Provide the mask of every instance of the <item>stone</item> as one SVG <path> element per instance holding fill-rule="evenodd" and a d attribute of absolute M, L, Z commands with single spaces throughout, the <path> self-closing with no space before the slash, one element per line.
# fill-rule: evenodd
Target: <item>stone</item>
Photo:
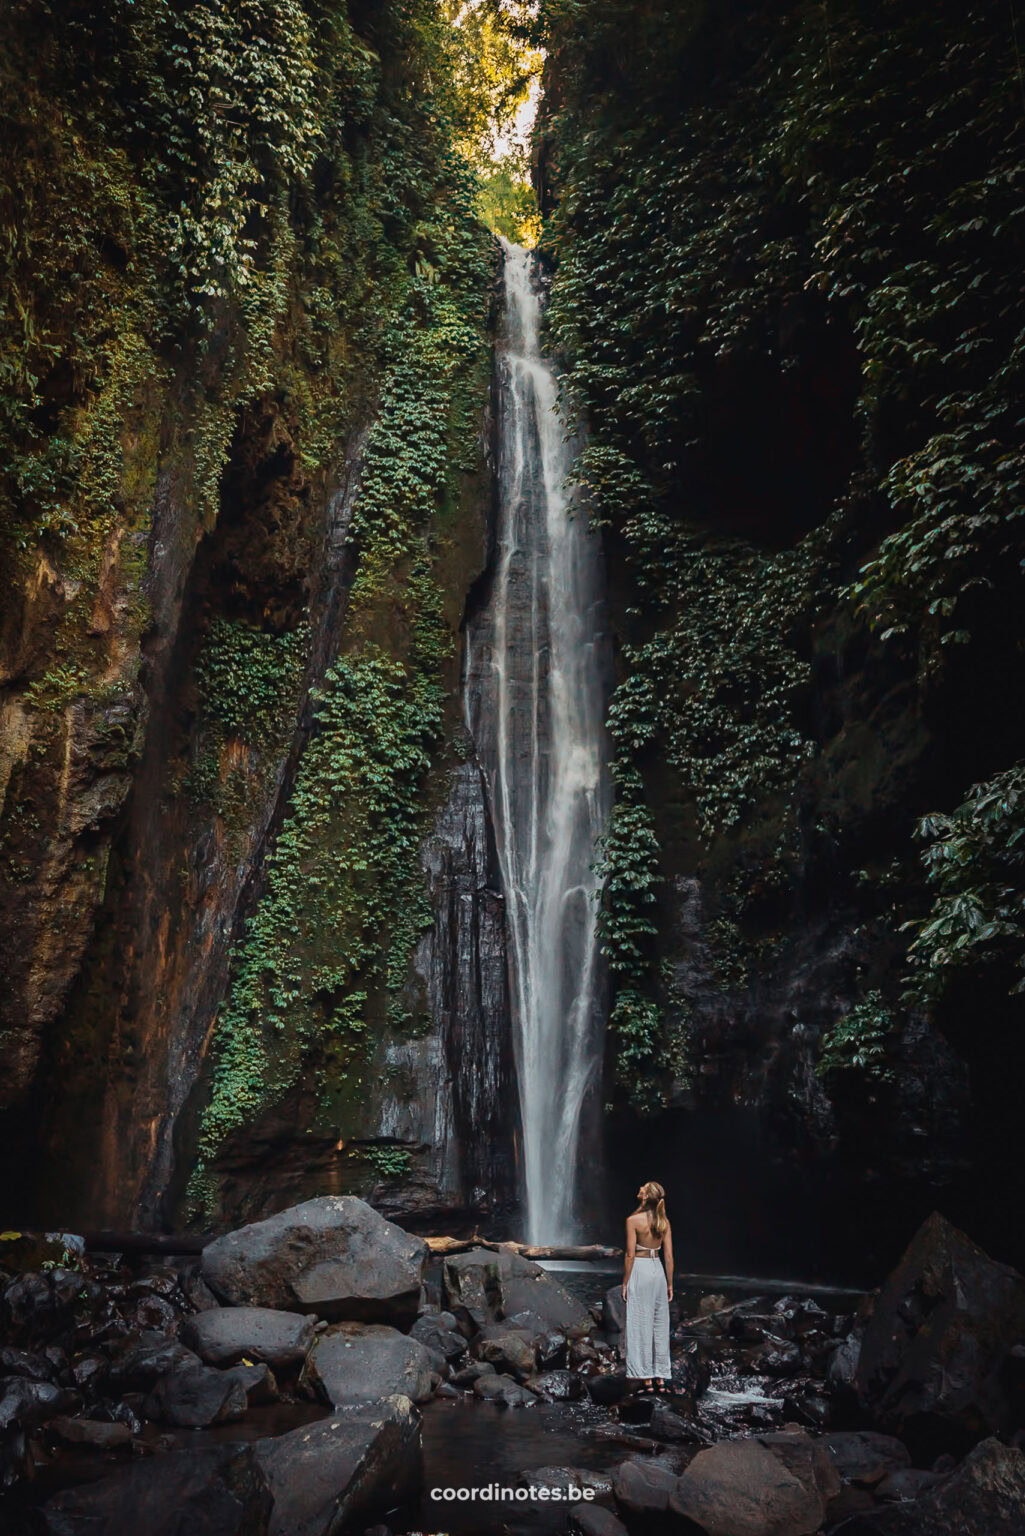
<path fill-rule="evenodd" d="M 126 1392 L 147 1391 L 162 1377 L 174 1370 L 202 1365 L 198 1355 L 178 1341 L 154 1335 L 148 1335 L 132 1343 L 126 1351 L 108 1366 L 105 1379 L 105 1389 L 116 1395 Z"/>
<path fill-rule="evenodd" d="M 827 1450 L 841 1481 L 870 1489 L 891 1473 L 902 1470 L 910 1465 L 910 1454 L 906 1446 L 894 1437 L 871 1431 L 832 1432 L 822 1437 L 818 1443 Z"/>
<path fill-rule="evenodd" d="M 225 1445 L 172 1451 L 123 1468 L 108 1478 L 55 1495 L 39 1513 L 42 1536 L 126 1536 L 142 1533 L 151 1536 L 268 1536 L 273 1499 L 271 1490 L 250 1446 Z"/>
<path fill-rule="evenodd" d="M 315 1314 L 325 1319 L 411 1324 L 417 1316 L 421 1284 L 428 1253 L 425 1243 L 387 1221 L 363 1201 L 353 1196 L 320 1196 L 208 1243 L 202 1254 L 202 1276 L 212 1290 L 233 1305 L 275 1308 Z"/>
<path fill-rule="evenodd" d="M 685 1443 L 694 1439 L 694 1433 L 687 1421 L 667 1407 L 663 1402 L 656 1400 L 653 1406 L 652 1413 L 647 1425 L 647 1433 L 656 1440 L 667 1443 Z"/>
<path fill-rule="evenodd" d="M 622 1283 L 618 1283 L 607 1290 L 603 1299 L 602 1312 L 602 1326 L 607 1333 L 621 1333 L 625 1331 L 626 1306 L 622 1296 Z"/>
<path fill-rule="evenodd" d="M 758 1443 L 777 1457 L 791 1474 L 807 1487 L 815 1490 L 825 1505 L 841 1492 L 843 1483 L 833 1458 L 820 1439 L 814 1438 L 801 1429 L 790 1429 L 758 1435 Z"/>
<path fill-rule="evenodd" d="M 551 1465 L 532 1468 L 521 1473 L 518 1480 L 521 1486 L 544 1488 L 562 1493 L 571 1487 L 581 1490 L 589 1489 L 594 1499 L 611 1500 L 613 1488 L 613 1476 L 608 1473 L 568 1466 Z"/>
<path fill-rule="evenodd" d="M 631 1515 L 645 1517 L 666 1511 L 679 1479 L 673 1470 L 660 1466 L 657 1461 L 643 1462 L 628 1460 L 620 1465 L 614 1477 L 613 1489 L 616 1502 Z"/>
<path fill-rule="evenodd" d="M 279 1401 L 280 1393 L 275 1375 L 265 1362 L 251 1364 L 243 1363 L 222 1369 L 221 1374 L 240 1384 L 246 1395 L 247 1405 L 252 1406 L 264 1405 Z"/>
<path fill-rule="evenodd" d="M 497 1374 L 493 1365 L 487 1362 L 472 1361 L 453 1374 L 451 1381 L 456 1387 L 470 1388 L 477 1379 L 483 1376 Z"/>
<path fill-rule="evenodd" d="M 315 1320 L 309 1316 L 267 1308 L 240 1306 L 206 1310 L 186 1320 L 180 1331 L 181 1341 L 205 1363 L 220 1366 L 235 1365 L 246 1359 L 267 1364 L 273 1371 L 285 1374 L 301 1368 L 312 1345 L 315 1331 Z"/>
<path fill-rule="evenodd" d="M 360 1403 L 402 1394 L 415 1403 L 429 1398 L 432 1388 L 432 1366 L 430 1354 L 419 1341 L 385 1325 L 339 1324 L 331 1327 L 317 1339 L 307 1363 L 307 1379 L 324 1402 L 337 1407 L 349 1403 Z"/>
<path fill-rule="evenodd" d="M 508 1407 L 525 1407 L 537 1401 L 533 1394 L 509 1377 L 494 1372 L 477 1378 L 474 1382 L 472 1390 L 476 1397 Z"/>
<path fill-rule="evenodd" d="M 903 1502 L 917 1499 L 941 1480 L 941 1474 L 924 1469 L 908 1467 L 888 1474 L 875 1488 L 875 1497 L 882 1502 Z"/>
<path fill-rule="evenodd" d="M 516 1331 L 497 1328 L 489 1328 L 473 1342 L 473 1352 L 477 1358 L 492 1364 L 498 1373 L 510 1374 L 520 1381 L 536 1372 L 537 1359 L 528 1337 Z"/>
<path fill-rule="evenodd" d="M 0 1432 L 16 1429 L 32 1429 L 65 1410 L 69 1403 L 70 1394 L 48 1382 L 42 1382 L 19 1377 L 8 1377 L 0 1381 Z"/>
<path fill-rule="evenodd" d="M 423 1475 L 419 1416 L 407 1397 L 394 1394 L 372 1405 L 349 1406 L 335 1411 L 329 1418 L 256 1443 L 255 1454 L 275 1497 L 268 1536 L 334 1536 L 343 1529 L 364 1529 L 354 1521 L 370 1519 L 416 1491 Z"/>
<path fill-rule="evenodd" d="M 996 1262 L 936 1212 L 920 1228 L 881 1291 L 864 1332 L 854 1385 L 862 1408 L 880 1428 L 901 1436 L 923 1457 L 943 1450 L 962 1451 L 984 1435 L 1010 1433 L 1016 1416 L 1007 1385 L 1005 1366 L 1011 1349 L 1025 1338 L 1025 1279 L 1012 1268 Z"/>
<path fill-rule="evenodd" d="M 507 1315 L 504 1319 L 504 1324 L 528 1335 L 542 1367 L 550 1367 L 564 1362 L 567 1341 L 564 1333 L 548 1325 L 538 1314 L 528 1311 Z"/>
<path fill-rule="evenodd" d="M 587 1308 L 537 1264 L 523 1258 L 512 1250 L 501 1247 L 498 1256 L 503 1316 L 527 1311 L 536 1314 L 549 1327 L 564 1333 L 568 1338 L 581 1337 L 594 1331 L 596 1325 Z"/>
<path fill-rule="evenodd" d="M 727 1440 L 697 1453 L 676 1483 L 667 1508 L 693 1522 L 707 1536 L 810 1536 L 820 1528 L 825 1514 L 825 1502 L 815 1487 L 808 1487 L 788 1470 L 781 1459 L 754 1440 Z"/>
<path fill-rule="evenodd" d="M 631 1392 L 631 1383 L 624 1373 L 617 1372 L 587 1377 L 586 1384 L 588 1393 L 594 1402 L 603 1406 L 610 1406 L 619 1402 Z"/>
<path fill-rule="evenodd" d="M 443 1314 L 452 1318 L 452 1327 L 448 1326 L 437 1314 L 420 1316 L 409 1332 L 409 1336 L 416 1339 L 451 1363 L 466 1354 L 467 1342 L 463 1335 L 455 1329 L 455 1317 L 451 1314 Z"/>
<path fill-rule="evenodd" d="M 584 1380 L 576 1373 L 565 1369 L 549 1371 L 529 1376 L 524 1380 L 524 1385 L 536 1395 L 548 1402 L 578 1400 L 587 1394 Z"/>
<path fill-rule="evenodd" d="M 596 1503 L 573 1505 L 569 1515 L 570 1528 L 581 1533 L 581 1536 L 628 1536 L 627 1529 L 619 1519 L 609 1510 Z"/>
<path fill-rule="evenodd" d="M 207 1366 L 199 1365 L 172 1371 L 158 1381 L 146 1401 L 144 1411 L 147 1418 L 160 1420 L 181 1427 L 202 1428 L 243 1418 L 248 1406 L 245 1387 L 228 1373 Z"/>
<path fill-rule="evenodd" d="M 50 1421 L 48 1429 L 66 1443 L 87 1445 L 102 1450 L 114 1449 L 132 1443 L 132 1429 L 127 1423 L 58 1416 Z"/>
<path fill-rule="evenodd" d="M 1025 1452 L 990 1438 L 978 1445 L 954 1471 L 914 1498 L 853 1515 L 836 1528 L 836 1536 L 918 1536 L 1020 1536 L 1025 1527 Z"/>
<path fill-rule="evenodd" d="M 0 1377 L 17 1376 L 40 1382 L 47 1381 L 52 1383 L 55 1373 L 53 1365 L 41 1354 L 10 1347 L 0 1348 Z"/>
<path fill-rule="evenodd" d="M 443 1267 L 443 1291 L 447 1306 L 455 1317 L 461 1329 L 479 1330 L 495 1320 L 502 1303 L 498 1254 L 489 1249 L 472 1249 L 465 1253 L 446 1256 Z"/>

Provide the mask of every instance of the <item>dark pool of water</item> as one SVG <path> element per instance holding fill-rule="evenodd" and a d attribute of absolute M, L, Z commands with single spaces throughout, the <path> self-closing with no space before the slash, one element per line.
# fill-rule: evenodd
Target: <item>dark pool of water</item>
<path fill-rule="evenodd" d="M 521 1474 L 535 1468 L 561 1465 L 609 1473 L 623 1461 L 627 1451 L 592 1437 L 591 1431 L 610 1420 L 610 1413 L 591 1404 L 536 1404 L 522 1409 L 508 1409 L 482 1402 L 436 1399 L 423 1409 L 423 1440 L 426 1481 L 422 1505 L 405 1528 L 426 1533 L 450 1533 L 454 1536 L 489 1536 L 504 1529 L 511 1533 L 563 1532 L 567 1527 L 566 1508 L 542 1502 L 525 1503 L 507 1498 L 487 1502 L 464 1500 L 439 1501 L 431 1496 L 434 1491 L 483 1489 L 490 1486 L 513 1491 L 521 1487 Z"/>

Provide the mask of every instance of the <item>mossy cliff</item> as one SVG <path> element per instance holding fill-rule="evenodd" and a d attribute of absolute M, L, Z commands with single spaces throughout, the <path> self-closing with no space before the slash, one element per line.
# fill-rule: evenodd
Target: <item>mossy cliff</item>
<path fill-rule="evenodd" d="M 624 0 L 549 0 L 540 22 L 550 59 L 534 168 L 547 218 L 543 247 L 553 268 L 550 339 L 567 364 L 566 394 L 591 431 L 579 471 L 604 532 L 614 586 L 620 679 L 612 705 L 618 803 L 604 854 L 603 940 L 617 986 L 608 1050 L 612 1125 L 687 1187 L 694 1229 L 801 1251 L 792 1229 L 823 1218 L 841 1245 L 857 1199 L 874 1242 L 937 1198 L 1004 1233 L 1010 1189 L 998 1172 L 980 1197 L 977 1167 L 1013 1167 L 1023 1053 L 1018 979 L 1023 947 L 1021 650 L 1023 234 L 1023 78 L 1014 9 L 1001 4 L 744 3 L 653 7 Z M 818 1214 L 793 1195 L 817 1179 L 826 1196 Z M 783 1200 L 765 1200 L 767 1181 L 779 1179 Z M 737 1261 L 724 1242 L 708 1260 Z"/>
<path fill-rule="evenodd" d="M 413 1204 L 464 1203 L 466 1181 L 452 1146 L 432 1147 L 424 1125 L 385 1135 L 384 1045 L 433 1030 L 410 963 L 433 916 L 420 849 L 461 770 L 456 641 L 464 597 L 486 559 L 488 329 L 496 250 L 474 214 L 474 178 L 453 147 L 462 129 L 453 33 L 429 0 L 251 0 L 171 6 L 158 0 L 96 8 L 23 0 L 0 20 L 5 115 L 0 166 L 6 308 L 0 333 L 5 609 L 0 633 L 5 1155 L 23 1171 L 28 1149 L 39 1187 L 17 1175 L 26 1210 L 95 1223 L 169 1219 L 195 1166 L 188 1208 L 205 1219 L 223 1210 L 219 1157 L 253 1158 L 317 1187 L 392 1188 L 410 1173 Z M 243 1181 L 252 1205 L 281 1191 L 253 1171 Z"/>

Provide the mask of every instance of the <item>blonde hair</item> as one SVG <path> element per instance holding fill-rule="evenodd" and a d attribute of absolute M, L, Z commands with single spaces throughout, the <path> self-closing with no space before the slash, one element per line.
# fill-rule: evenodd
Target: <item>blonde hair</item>
<path fill-rule="evenodd" d="M 665 1207 L 665 1192 L 662 1186 L 656 1182 L 650 1181 L 643 1185 L 640 1192 L 641 1200 L 637 1210 L 647 1212 L 652 1230 L 656 1236 L 661 1237 L 667 1229 L 668 1223 Z"/>

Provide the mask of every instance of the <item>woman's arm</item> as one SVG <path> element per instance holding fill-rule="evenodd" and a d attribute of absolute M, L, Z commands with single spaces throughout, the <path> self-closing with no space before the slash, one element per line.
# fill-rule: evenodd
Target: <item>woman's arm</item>
<path fill-rule="evenodd" d="M 668 1294 L 668 1299 L 671 1303 L 673 1297 L 673 1283 L 674 1267 L 671 1226 L 667 1224 L 663 1242 Z"/>
<path fill-rule="evenodd" d="M 625 1250 L 624 1273 L 622 1288 L 622 1294 L 625 1302 L 628 1297 L 628 1283 L 634 1262 L 636 1249 L 636 1236 L 635 1229 L 632 1223 L 632 1218 L 628 1217 L 626 1223 L 626 1241 Z"/>

